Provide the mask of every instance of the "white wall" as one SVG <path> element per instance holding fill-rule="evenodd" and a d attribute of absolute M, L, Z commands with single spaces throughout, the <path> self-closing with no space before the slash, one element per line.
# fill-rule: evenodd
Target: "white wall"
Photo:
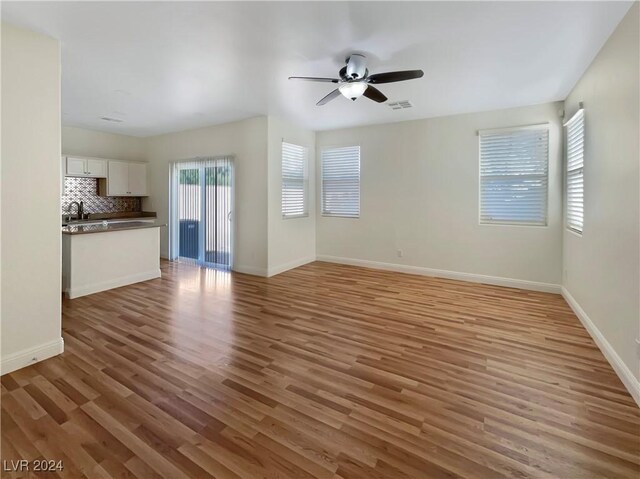
<path fill-rule="evenodd" d="M 149 198 L 143 200 L 143 208 L 148 211 L 156 211 L 161 222 L 168 223 L 169 187 L 170 162 L 204 156 L 233 155 L 235 159 L 235 241 L 234 270 L 266 276 L 268 267 L 267 175 L 267 117 L 259 117 L 242 121 L 200 129 L 168 134 L 147 138 L 148 146 L 146 158 L 149 162 Z M 161 253 L 163 257 L 168 257 L 168 228 L 162 228 L 161 233 Z"/>
<path fill-rule="evenodd" d="M 584 227 L 582 237 L 565 230 L 563 255 L 564 287 L 603 336 L 627 368 L 628 376 L 640 380 L 639 346 L 633 341 L 640 336 L 640 211 L 639 207 L 640 159 L 639 134 L 640 130 L 639 23 L 640 8 L 636 1 L 567 99 L 565 106 L 568 118 L 577 110 L 579 102 L 584 102 L 585 114 L 585 208 Z M 640 392 L 636 381 L 636 396 L 640 403 Z"/>
<path fill-rule="evenodd" d="M 528 286 L 552 289 L 561 282 L 561 120 L 558 115 L 563 103 L 551 103 L 504 110 L 323 132 L 318 132 L 316 136 L 318 155 L 318 204 L 320 200 L 320 151 L 326 147 L 361 145 L 361 218 L 353 219 L 318 216 L 317 224 L 317 252 L 319 257 L 345 258 L 519 280 L 537 283 Z M 548 227 L 478 225 L 479 153 L 477 130 L 539 123 L 550 122 L 549 193 Z M 397 257 L 399 248 L 404 257 Z"/>
<path fill-rule="evenodd" d="M 61 245 L 60 222 L 60 60 L 59 43 L 54 39 L 3 23 L 1 51 L 2 72 L 1 77 L 2 155 L 1 202 L 3 230 L 0 262 L 2 266 L 1 342 L 2 374 L 26 365 L 34 358 L 39 360 L 62 352 L 61 323 Z"/>
<path fill-rule="evenodd" d="M 298 127 L 284 120 L 274 117 L 268 117 L 268 245 L 268 264 L 269 276 L 314 260 L 316 255 L 315 204 L 315 133 Z M 283 219 L 281 207 L 281 193 L 282 143 L 284 141 L 307 147 L 309 152 L 309 217 Z"/>
<path fill-rule="evenodd" d="M 120 160 L 135 161 L 145 160 L 147 153 L 147 139 L 143 138 L 97 131 L 74 127 L 62 126 L 62 153 L 71 155 L 86 156 Z"/>

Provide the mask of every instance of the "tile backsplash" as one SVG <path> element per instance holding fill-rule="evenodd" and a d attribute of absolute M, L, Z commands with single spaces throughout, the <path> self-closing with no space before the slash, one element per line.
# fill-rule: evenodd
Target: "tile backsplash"
<path fill-rule="evenodd" d="M 61 215 L 68 214 L 69 203 L 84 201 L 84 213 L 103 213 L 126 212 L 136 212 L 141 211 L 141 198 L 133 197 L 106 197 L 98 195 L 98 180 L 93 178 L 65 177 L 64 190 L 61 203 L 62 207 Z M 75 207 L 73 213 L 76 214 Z"/>

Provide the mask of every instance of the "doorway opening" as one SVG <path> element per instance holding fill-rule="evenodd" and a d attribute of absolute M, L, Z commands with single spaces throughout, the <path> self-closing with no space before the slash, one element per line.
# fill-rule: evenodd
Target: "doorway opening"
<path fill-rule="evenodd" d="M 230 271 L 233 265 L 233 235 L 232 218 L 234 195 L 234 176 L 233 159 L 229 157 L 213 157 L 211 158 L 197 158 L 173 163 L 171 173 L 171 188 L 170 253 L 171 259 L 207 267 Z"/>

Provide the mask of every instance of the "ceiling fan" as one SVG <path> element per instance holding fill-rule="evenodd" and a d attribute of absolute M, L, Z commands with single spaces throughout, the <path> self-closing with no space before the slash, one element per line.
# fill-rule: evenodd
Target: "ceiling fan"
<path fill-rule="evenodd" d="M 355 53 L 346 58 L 346 64 L 339 72 L 340 79 L 316 77 L 289 77 L 290 80 L 294 79 L 299 80 L 334 83 L 340 85 L 336 89 L 317 102 L 316 106 L 322 106 L 339 96 L 340 94 L 354 101 L 361 96 L 364 96 L 379 103 L 383 103 L 387 100 L 386 96 L 371 84 L 378 84 L 398 82 L 412 79 L 421 78 L 424 74 L 422 70 L 413 70 L 382 73 L 369 75 L 369 71 L 366 67 L 366 56 Z"/>

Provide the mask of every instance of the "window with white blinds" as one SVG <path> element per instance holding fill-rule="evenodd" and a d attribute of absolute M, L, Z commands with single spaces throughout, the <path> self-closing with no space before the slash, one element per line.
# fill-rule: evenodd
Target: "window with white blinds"
<path fill-rule="evenodd" d="M 547 225 L 548 153 L 548 124 L 496 130 L 479 131 L 480 143 L 480 224 Z"/>
<path fill-rule="evenodd" d="M 305 147 L 293 144 L 282 142 L 282 214 L 283 218 L 291 218 L 308 216 L 308 165 L 308 151 Z"/>
<path fill-rule="evenodd" d="M 565 201 L 566 223 L 567 228 L 576 232 L 582 233 L 584 216 L 584 178 L 583 174 L 584 158 L 584 110 L 580 109 L 565 125 L 566 129 L 566 190 Z"/>
<path fill-rule="evenodd" d="M 322 183 L 321 193 L 322 197 L 322 215 L 356 218 L 360 216 L 360 146 L 326 149 L 322 151 L 321 179 Z"/>

